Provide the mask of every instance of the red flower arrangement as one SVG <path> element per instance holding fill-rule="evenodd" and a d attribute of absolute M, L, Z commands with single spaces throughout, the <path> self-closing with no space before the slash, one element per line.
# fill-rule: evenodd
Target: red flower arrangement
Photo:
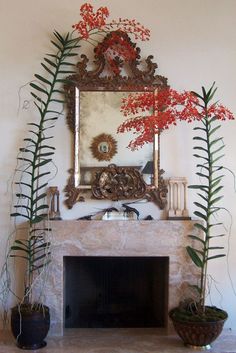
<path fill-rule="evenodd" d="M 81 6 L 80 13 L 82 20 L 72 26 L 73 29 L 79 33 L 81 39 L 88 41 L 92 44 L 97 45 L 96 52 L 97 55 L 102 54 L 106 57 L 106 60 L 109 64 L 111 69 L 114 74 L 119 74 L 120 72 L 119 66 L 120 58 L 124 61 L 135 60 L 138 54 L 134 46 L 126 40 L 124 40 L 124 35 L 129 34 L 133 35 L 136 40 L 139 39 L 143 41 L 148 40 L 151 32 L 135 20 L 124 19 L 112 20 L 111 22 L 107 22 L 109 15 L 108 7 L 100 7 L 95 13 L 93 6 L 90 4 L 86 3 Z M 106 48 L 95 39 L 91 37 L 96 35 L 106 34 L 110 32 L 110 36 Z M 117 33 L 119 30 L 119 36 Z"/>
<path fill-rule="evenodd" d="M 140 23 L 133 19 L 132 20 L 126 19 L 113 20 L 109 23 L 106 21 L 109 16 L 109 11 L 107 7 L 100 7 L 95 13 L 92 4 L 85 3 L 81 6 L 80 10 L 80 14 L 82 18 L 80 21 L 72 26 L 74 29 L 78 31 L 82 39 L 88 39 L 90 34 L 95 28 L 96 32 L 100 30 L 105 32 L 113 30 L 114 28 L 123 32 L 133 34 L 136 40 L 140 39 L 143 41 L 150 39 L 150 31 L 140 24 Z"/>
<path fill-rule="evenodd" d="M 207 109 L 200 104 L 197 93 L 188 91 L 181 93 L 169 88 L 165 88 L 154 93 L 152 92 L 146 92 L 131 94 L 126 98 L 123 99 L 121 110 L 125 117 L 133 115 L 118 127 L 118 133 L 122 133 L 131 131 L 138 136 L 129 143 L 128 147 L 133 150 L 143 146 L 144 144 L 153 142 L 153 138 L 154 134 L 159 134 L 162 130 L 167 129 L 172 125 L 176 125 L 178 121 L 186 121 L 190 123 L 195 120 L 201 120 L 207 116 L 210 118 L 214 116 L 219 120 L 234 119 L 233 115 L 227 108 L 220 104 L 213 104 Z"/>

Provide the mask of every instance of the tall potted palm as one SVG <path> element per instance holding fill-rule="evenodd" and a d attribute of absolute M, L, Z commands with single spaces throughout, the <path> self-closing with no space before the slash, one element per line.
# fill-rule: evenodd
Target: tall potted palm
<path fill-rule="evenodd" d="M 207 271 L 209 262 L 226 256 L 222 251 L 225 247 L 215 245 L 215 241 L 225 235 L 217 230 L 222 226 L 221 222 L 215 222 L 215 214 L 221 210 L 220 202 L 223 197 L 222 173 L 224 168 L 222 162 L 224 145 L 223 138 L 217 135 L 221 126 L 219 121 L 230 120 L 234 119 L 233 114 L 226 108 L 218 103 L 212 103 L 216 90 L 214 83 L 208 91 L 203 86 L 201 95 L 195 92 L 186 92 L 182 94 L 172 90 L 161 92 L 155 97 L 156 101 L 147 99 L 146 94 L 131 96 L 124 102 L 122 109 L 127 114 L 137 114 L 139 109 L 149 111 L 153 105 L 156 110 L 156 115 L 141 117 L 131 117 L 119 127 L 120 133 L 134 128 L 138 134 L 137 138 L 130 143 L 131 148 L 137 148 L 152 139 L 152 134 L 167 128 L 179 120 L 184 120 L 189 122 L 197 121 L 197 126 L 193 128 L 197 135 L 193 138 L 196 143 L 194 156 L 197 160 L 196 175 L 201 178 L 199 184 L 190 186 L 197 194 L 198 200 L 194 202 L 196 209 L 194 213 L 201 221 L 193 224 L 202 233 L 198 236 L 194 235 L 188 235 L 194 245 L 187 246 L 186 250 L 192 261 L 200 271 L 200 282 L 193 286 L 195 293 L 194 299 L 186 300 L 178 307 L 171 310 L 170 315 L 177 332 L 186 344 L 193 346 L 207 346 L 216 339 L 221 332 L 227 316 L 226 312 L 216 307 L 210 307 L 206 305 L 207 283 Z"/>
<path fill-rule="evenodd" d="M 9 293 L 13 293 L 18 303 L 11 311 L 11 325 L 13 334 L 19 347 L 25 349 L 37 349 L 45 346 L 45 338 L 49 330 L 50 320 L 49 308 L 42 303 L 42 291 L 38 289 L 39 283 L 45 288 L 44 276 L 47 277 L 48 266 L 50 262 L 51 245 L 50 238 L 50 228 L 47 221 L 47 214 L 48 206 L 45 200 L 50 171 L 48 167 L 52 161 L 55 149 L 50 142 L 53 137 L 50 133 L 61 113 L 61 106 L 65 101 L 65 96 L 63 86 L 69 82 L 64 78 L 76 73 L 76 65 L 73 59 L 78 55 L 78 50 L 83 40 L 95 45 L 105 37 L 107 33 L 115 29 L 134 35 L 136 39 L 148 40 L 150 31 L 134 20 L 123 19 L 108 21 L 109 13 L 107 7 L 101 7 L 95 12 L 91 4 L 85 3 L 80 10 L 81 20 L 73 26 L 73 32 L 62 35 L 55 30 L 51 41 L 54 50 L 51 54 L 47 54 L 41 64 L 45 71 L 45 75 L 35 74 L 35 80 L 30 83 L 31 93 L 38 116 L 38 120 L 30 123 L 29 135 L 24 139 L 25 146 L 21 148 L 17 160 L 17 169 L 19 176 L 17 186 L 15 209 L 11 216 L 28 222 L 27 234 L 22 237 L 18 237 L 18 232 L 15 232 L 15 237 L 8 251 L 7 260 L 4 266 L 1 277 L 1 292 L 4 306 Z M 8 266 L 11 259 L 15 260 L 17 267 L 20 260 L 24 274 L 22 278 L 23 293 L 19 295 L 12 288 Z M 110 58 L 111 62 L 116 58 Z"/>

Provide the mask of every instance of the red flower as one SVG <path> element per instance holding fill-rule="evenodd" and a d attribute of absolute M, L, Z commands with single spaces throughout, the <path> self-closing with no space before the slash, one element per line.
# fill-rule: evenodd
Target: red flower
<path fill-rule="evenodd" d="M 134 134 L 138 135 L 135 139 L 130 142 L 128 147 L 134 150 L 142 146 L 146 143 L 153 142 L 153 136 L 163 130 L 168 128 L 172 125 L 176 125 L 179 120 L 184 120 L 189 123 L 195 120 L 200 120 L 205 117 L 214 117 L 219 120 L 234 119 L 233 114 L 225 107 L 219 104 L 214 104 L 209 108 L 207 112 L 200 106 L 199 101 L 195 94 L 191 92 L 187 92 L 179 93 L 172 89 L 163 89 L 156 92 L 146 92 L 131 94 L 126 98 L 123 99 L 121 110 L 125 116 L 133 115 L 133 117 L 129 118 L 118 127 L 118 132 L 123 133 L 129 131 L 133 131 Z"/>
<path fill-rule="evenodd" d="M 88 3 L 84 3 L 80 9 L 80 13 L 82 20 L 72 26 L 76 30 L 78 31 L 81 38 L 86 40 L 89 39 L 89 35 L 92 30 L 95 29 L 101 30 L 105 32 L 110 31 L 117 29 L 121 31 L 126 33 L 130 33 L 134 35 L 135 39 L 148 40 L 150 36 L 150 31 L 140 24 L 140 23 L 133 19 L 132 20 L 126 19 L 119 19 L 118 21 L 114 20 L 109 23 L 106 22 L 109 16 L 109 12 L 107 7 L 100 7 L 95 13 L 92 5 Z"/>

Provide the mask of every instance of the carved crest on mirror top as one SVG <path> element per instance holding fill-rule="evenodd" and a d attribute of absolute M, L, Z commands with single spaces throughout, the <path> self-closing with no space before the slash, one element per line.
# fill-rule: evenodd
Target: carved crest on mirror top
<path fill-rule="evenodd" d="M 79 129 L 78 123 L 79 115 L 76 106 L 78 102 L 76 96 L 78 91 L 110 91 L 114 92 L 125 91 L 136 92 L 153 91 L 167 87 L 167 78 L 155 74 L 158 65 L 152 61 L 153 55 L 148 56 L 144 62 L 141 61 L 140 50 L 130 39 L 125 32 L 115 31 L 108 34 L 101 43 L 100 42 L 94 50 L 94 59 L 92 63 L 92 70 L 90 61 L 86 55 L 82 54 L 81 59 L 76 66 L 76 73 L 68 77 L 65 87 L 65 91 L 68 111 L 67 116 L 67 123 L 74 136 L 73 167 L 69 170 L 70 176 L 67 184 L 65 190 L 67 198 L 65 202 L 68 208 L 72 208 L 75 203 L 84 200 L 82 194 L 87 190 L 93 190 L 93 197 L 101 199 L 101 195 L 106 193 L 98 188 L 101 183 L 101 170 L 94 173 L 94 178 L 90 185 L 84 185 L 80 183 L 79 178 L 80 173 L 77 149 L 79 149 L 79 138 L 75 137 Z M 155 184 L 146 185 L 144 189 L 142 182 L 137 182 L 137 187 L 142 186 L 139 194 L 138 190 L 135 194 L 145 196 L 150 200 L 154 201 L 162 210 L 166 204 L 167 188 L 163 178 L 164 171 L 160 170 L 160 150 L 158 145 L 158 150 L 154 148 L 153 154 L 154 176 Z M 143 177 L 137 169 L 134 174 L 138 179 L 137 174 L 140 174 L 140 181 Z M 114 190 L 112 190 L 113 195 L 111 199 L 115 199 Z M 124 191 L 124 198 L 130 199 L 130 194 L 126 198 Z M 158 144 L 159 146 L 160 136 L 158 136 Z M 130 57 L 127 53 L 131 53 Z M 130 169 L 128 174 L 131 173 Z"/>

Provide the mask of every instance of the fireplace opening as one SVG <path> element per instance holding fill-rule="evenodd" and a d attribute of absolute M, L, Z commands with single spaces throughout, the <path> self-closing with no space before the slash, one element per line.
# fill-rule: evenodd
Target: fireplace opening
<path fill-rule="evenodd" d="M 64 259 L 64 320 L 66 328 L 90 328 L 147 327 L 167 327 L 168 295 L 168 281 L 169 257 L 116 257 L 84 256 L 80 257 L 66 256 Z"/>

